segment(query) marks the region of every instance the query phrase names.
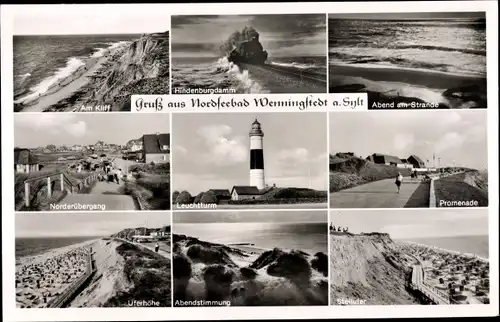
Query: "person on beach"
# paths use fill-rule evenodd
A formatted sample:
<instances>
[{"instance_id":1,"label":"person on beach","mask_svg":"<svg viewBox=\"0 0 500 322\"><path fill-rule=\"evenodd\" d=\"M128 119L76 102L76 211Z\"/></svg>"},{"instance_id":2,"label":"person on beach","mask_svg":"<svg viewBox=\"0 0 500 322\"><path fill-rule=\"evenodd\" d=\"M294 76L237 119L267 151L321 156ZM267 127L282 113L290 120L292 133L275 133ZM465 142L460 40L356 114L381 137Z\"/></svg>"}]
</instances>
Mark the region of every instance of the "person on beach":
<instances>
[{"instance_id":1,"label":"person on beach","mask_svg":"<svg viewBox=\"0 0 500 322\"><path fill-rule=\"evenodd\" d=\"M155 252L158 252L159 250L159 245L157 242L155 245Z\"/></svg>"},{"instance_id":2,"label":"person on beach","mask_svg":"<svg viewBox=\"0 0 500 322\"><path fill-rule=\"evenodd\" d=\"M402 183L403 177L401 173L399 172L396 178L395 184L396 184L398 191L399 194L400 192L400 188Z\"/></svg>"}]
</instances>

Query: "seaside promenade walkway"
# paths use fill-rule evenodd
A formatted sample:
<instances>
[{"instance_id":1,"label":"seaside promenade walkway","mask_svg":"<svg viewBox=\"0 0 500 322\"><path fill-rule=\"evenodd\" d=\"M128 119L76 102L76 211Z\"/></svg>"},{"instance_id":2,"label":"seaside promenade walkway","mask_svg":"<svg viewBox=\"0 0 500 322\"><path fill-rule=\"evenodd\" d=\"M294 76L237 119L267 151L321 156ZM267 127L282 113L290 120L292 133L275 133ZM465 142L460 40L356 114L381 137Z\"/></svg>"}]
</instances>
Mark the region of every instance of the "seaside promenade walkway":
<instances>
[{"instance_id":1,"label":"seaside promenade walkway","mask_svg":"<svg viewBox=\"0 0 500 322\"><path fill-rule=\"evenodd\" d=\"M393 178L368 183L348 189L336 192L330 194L330 206L334 208L403 208L407 203L414 192L416 191L420 184L421 180L419 179L412 179L405 177L399 194Z\"/></svg>"},{"instance_id":2,"label":"seaside promenade walkway","mask_svg":"<svg viewBox=\"0 0 500 322\"><path fill-rule=\"evenodd\" d=\"M449 305L450 303L449 301L443 293L424 283L424 270L422 265L418 264L413 266L412 275L412 284L414 288L420 291L428 298L433 302L438 305Z\"/></svg>"},{"instance_id":3,"label":"seaside promenade walkway","mask_svg":"<svg viewBox=\"0 0 500 322\"><path fill-rule=\"evenodd\" d=\"M120 191L124 184L124 183L121 179L119 185L115 182L97 181L89 194L68 194L64 199L59 202L59 205L66 205L66 207L59 207L56 210L62 211L69 210L66 208L78 205L86 206L90 209L69 209L71 210L93 210L88 207L94 207L94 210L136 210L137 206L132 196L122 194ZM127 176L129 166L135 162L117 158L113 160L117 168L122 169L123 174Z\"/></svg>"}]
</instances>

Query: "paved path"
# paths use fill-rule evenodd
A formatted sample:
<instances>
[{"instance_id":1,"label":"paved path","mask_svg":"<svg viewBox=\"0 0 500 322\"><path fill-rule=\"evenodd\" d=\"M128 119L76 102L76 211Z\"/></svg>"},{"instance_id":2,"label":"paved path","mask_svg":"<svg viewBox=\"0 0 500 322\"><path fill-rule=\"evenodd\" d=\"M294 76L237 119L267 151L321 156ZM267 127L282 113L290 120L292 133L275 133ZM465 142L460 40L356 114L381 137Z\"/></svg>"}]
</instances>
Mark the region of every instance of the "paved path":
<instances>
[{"instance_id":1,"label":"paved path","mask_svg":"<svg viewBox=\"0 0 500 322\"><path fill-rule=\"evenodd\" d=\"M442 305L446 305L450 304L447 298L437 290L432 287L425 284L424 281L423 269L422 265L414 265L412 272L412 284L425 295L436 304Z\"/></svg>"},{"instance_id":2,"label":"paved path","mask_svg":"<svg viewBox=\"0 0 500 322\"><path fill-rule=\"evenodd\" d=\"M119 185L115 182L97 181L90 194L69 194L60 202L57 210L61 211L74 210L90 211L95 210L136 210L136 205L132 196L122 194L121 189L124 183L122 180ZM127 174L129 166L135 162L117 158L112 161L116 167L122 169L123 174ZM72 209L77 206L79 208Z\"/></svg>"},{"instance_id":3,"label":"paved path","mask_svg":"<svg viewBox=\"0 0 500 322\"><path fill-rule=\"evenodd\" d=\"M330 206L333 208L403 208L411 196L419 186L420 181L412 181L408 178L405 178L401 187L400 193L398 194L394 179L390 179L380 180L330 194Z\"/></svg>"}]
</instances>

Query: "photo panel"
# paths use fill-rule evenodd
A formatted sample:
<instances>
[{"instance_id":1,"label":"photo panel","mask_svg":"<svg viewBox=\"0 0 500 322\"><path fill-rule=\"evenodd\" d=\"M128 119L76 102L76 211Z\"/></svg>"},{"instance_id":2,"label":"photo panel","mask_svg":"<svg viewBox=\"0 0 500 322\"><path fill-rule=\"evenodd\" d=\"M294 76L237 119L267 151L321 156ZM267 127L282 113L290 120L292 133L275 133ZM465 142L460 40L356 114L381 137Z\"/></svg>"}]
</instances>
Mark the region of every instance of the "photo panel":
<instances>
[{"instance_id":1,"label":"photo panel","mask_svg":"<svg viewBox=\"0 0 500 322\"><path fill-rule=\"evenodd\" d=\"M24 113L14 115L14 135L15 211L100 211L167 210L171 208L170 193L170 115L111 113L102 114L88 113L74 113L70 114L56 113Z\"/></svg>"},{"instance_id":2,"label":"photo panel","mask_svg":"<svg viewBox=\"0 0 500 322\"><path fill-rule=\"evenodd\" d=\"M326 132L326 113L265 113L178 113L173 115L173 183L172 208L178 210L251 209L302 209L327 208L328 188L327 175Z\"/></svg>"},{"instance_id":3,"label":"photo panel","mask_svg":"<svg viewBox=\"0 0 500 322\"><path fill-rule=\"evenodd\" d=\"M130 11L87 10L81 11L77 5L38 15L21 12L15 16L13 34L14 112L98 112L131 111L131 94L168 94L170 90L169 36L170 20L168 13L156 12L148 12L148 19L142 19L140 23L136 23L138 13Z\"/></svg>"},{"instance_id":4,"label":"photo panel","mask_svg":"<svg viewBox=\"0 0 500 322\"><path fill-rule=\"evenodd\" d=\"M171 212L116 213L110 212L102 213L90 212L68 213L47 213L16 213L15 218L16 227L15 270L16 308L84 308L107 307L171 307Z\"/></svg>"},{"instance_id":5,"label":"photo panel","mask_svg":"<svg viewBox=\"0 0 500 322\"><path fill-rule=\"evenodd\" d=\"M330 210L330 305L447 305L490 304L490 286L488 210L482 208L472 209L442 209L348 210Z\"/></svg>"},{"instance_id":6,"label":"photo panel","mask_svg":"<svg viewBox=\"0 0 500 322\"><path fill-rule=\"evenodd\" d=\"M435 111L426 110L417 112L395 111L360 113L330 113L329 126L330 144L330 208L423 208L446 207L488 207L488 156L487 133L487 114L485 110Z\"/></svg>"},{"instance_id":7,"label":"photo panel","mask_svg":"<svg viewBox=\"0 0 500 322\"><path fill-rule=\"evenodd\" d=\"M173 225L173 297L174 307L217 306L283 306L328 305L328 240L327 210L299 211L266 211L183 212L174 212Z\"/></svg>"},{"instance_id":8,"label":"photo panel","mask_svg":"<svg viewBox=\"0 0 500 322\"><path fill-rule=\"evenodd\" d=\"M171 17L172 25L172 94L234 94L289 93L327 93L326 58L326 14L272 14L250 15L214 15L210 16L196 15L176 15Z\"/></svg>"},{"instance_id":9,"label":"photo panel","mask_svg":"<svg viewBox=\"0 0 500 322\"><path fill-rule=\"evenodd\" d=\"M369 109L425 109L486 108L486 12L428 12L329 14L329 93L345 93L364 92L368 93Z\"/></svg>"}]
</instances>

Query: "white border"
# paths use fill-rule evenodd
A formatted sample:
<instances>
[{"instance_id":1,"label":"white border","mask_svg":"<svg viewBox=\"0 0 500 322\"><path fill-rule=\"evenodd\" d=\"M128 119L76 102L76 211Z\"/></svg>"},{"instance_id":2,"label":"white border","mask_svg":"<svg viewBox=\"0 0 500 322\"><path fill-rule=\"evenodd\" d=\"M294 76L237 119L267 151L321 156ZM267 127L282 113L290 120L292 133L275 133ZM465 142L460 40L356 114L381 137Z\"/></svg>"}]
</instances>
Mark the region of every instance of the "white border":
<instances>
[{"instance_id":1,"label":"white border","mask_svg":"<svg viewBox=\"0 0 500 322\"><path fill-rule=\"evenodd\" d=\"M10 264L15 262L13 250L14 246L14 223L13 202L14 198L12 189L13 173L9 166L2 167L3 188L2 201L2 223L3 265L3 310L6 321L49 321L68 320L72 321L157 320L174 319L178 320L197 319L211 319L286 318L325 318L426 317L491 316L499 315L498 278L498 191L498 73L498 3L494 1L432 1L424 2L290 3L267 3L264 7L249 3L230 4L225 3L195 4L127 4L79 5L78 11L84 14L99 10L130 11L147 18L147 13L159 10L171 15L181 14L186 15L216 14L319 13L437 12L487 11L487 19L488 115L488 140L489 188L490 194L489 205L491 290L490 305L437 306L401 306L325 307L277 307L199 308L132 308L110 309L97 308L75 309L14 309L14 266ZM53 5L49 6L29 5L1 7L1 36L2 96L2 165L10 165L13 157L13 116L12 108L13 84L12 37L13 17L17 12L33 13L39 15L49 14L54 10L61 10L74 5Z\"/></svg>"}]
</instances>

